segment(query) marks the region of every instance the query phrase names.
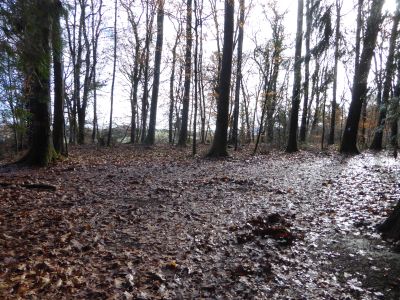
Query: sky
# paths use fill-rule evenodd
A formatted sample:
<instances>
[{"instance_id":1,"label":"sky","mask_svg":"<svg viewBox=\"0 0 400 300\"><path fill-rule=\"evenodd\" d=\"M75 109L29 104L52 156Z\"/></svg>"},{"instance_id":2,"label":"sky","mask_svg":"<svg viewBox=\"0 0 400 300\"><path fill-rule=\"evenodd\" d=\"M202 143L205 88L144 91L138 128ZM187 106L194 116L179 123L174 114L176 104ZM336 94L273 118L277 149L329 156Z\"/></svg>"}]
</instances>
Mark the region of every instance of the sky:
<instances>
[{"instance_id":1,"label":"sky","mask_svg":"<svg viewBox=\"0 0 400 300\"><path fill-rule=\"evenodd\" d=\"M165 116L167 109L168 100L169 71L168 64L165 63L170 55L170 50L169 46L175 37L175 31L169 18L165 16L164 23L164 39L163 60L159 98L157 128L167 128L167 119ZM244 47L244 51L255 48L251 37L256 36L259 41L265 40L269 37L268 24L262 12L262 4L266 0L253 0L254 7L248 16L244 29L245 34ZM121 73L117 71L117 77L115 93L114 120L115 125L129 124L130 120L130 105L126 82ZM297 0L283 0L278 1L281 11L287 11L285 22L286 33L288 34L288 43L294 43L296 30ZM111 80L109 80L107 85L99 92L99 124L100 128L105 128L108 124L110 105L110 84ZM343 0L342 17L342 29L354 30L356 17L356 12L353 8L356 0ZM209 23L212 29L207 30L207 40L204 41L206 50L205 57L212 51L216 51L216 43L214 39L213 26L212 19ZM339 63L339 73L342 74L339 78L343 78L338 85L338 94L349 89L343 64ZM383 11L395 11L395 0L386 0ZM119 14L118 22L120 27L126 26L126 16L121 8ZM111 62L109 62L103 71L103 77L111 78ZM114 0L104 0L105 5L108 6L108 12L112 17ZM288 52L284 55L294 56L294 47L286 51ZM92 118L91 107L88 108L88 122ZM165 11L171 10L168 6L169 1L166 1ZM255 86L259 78L254 78L253 83ZM221 13L223 13L223 1L221 1ZM223 23L223 16L221 14L220 23ZM111 16L108 22L112 22ZM203 1L208 4L208 0Z\"/></svg>"}]
</instances>

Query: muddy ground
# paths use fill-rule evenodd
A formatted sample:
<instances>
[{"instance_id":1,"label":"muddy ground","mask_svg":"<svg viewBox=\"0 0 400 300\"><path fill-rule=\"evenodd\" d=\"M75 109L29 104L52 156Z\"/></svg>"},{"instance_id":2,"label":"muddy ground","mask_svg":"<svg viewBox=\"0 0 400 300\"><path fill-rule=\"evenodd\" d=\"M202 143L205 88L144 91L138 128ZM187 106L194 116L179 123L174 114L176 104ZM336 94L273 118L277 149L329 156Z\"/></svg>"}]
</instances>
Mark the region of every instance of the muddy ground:
<instances>
[{"instance_id":1,"label":"muddy ground","mask_svg":"<svg viewBox=\"0 0 400 300\"><path fill-rule=\"evenodd\" d=\"M393 244L382 240L375 228L388 214L400 196L400 164L386 153L379 154L367 153L353 157L343 157L334 152L301 152L291 155L273 151L265 155L251 156L244 150L225 160L210 160L189 156L189 151L160 146L151 150L127 145L111 149L89 147L72 149L68 158L46 169L30 169L4 165L0 170L0 298L9 299L294 299L400 299L400 255Z\"/></svg>"}]
</instances>

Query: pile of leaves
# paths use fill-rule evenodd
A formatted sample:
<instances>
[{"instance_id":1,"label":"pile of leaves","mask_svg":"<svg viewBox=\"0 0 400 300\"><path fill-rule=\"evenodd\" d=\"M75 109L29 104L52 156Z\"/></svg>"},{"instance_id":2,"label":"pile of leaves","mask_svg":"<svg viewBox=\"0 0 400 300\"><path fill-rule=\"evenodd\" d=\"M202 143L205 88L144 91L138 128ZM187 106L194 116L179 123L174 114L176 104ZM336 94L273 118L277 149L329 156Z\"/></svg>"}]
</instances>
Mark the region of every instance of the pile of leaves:
<instances>
[{"instance_id":1,"label":"pile of leaves","mask_svg":"<svg viewBox=\"0 0 400 300\"><path fill-rule=\"evenodd\" d=\"M230 229L233 231L237 231L237 240L239 244L243 244L250 241L254 241L257 237L266 238L271 238L277 241L279 245L286 246L291 245L295 239L300 236L295 234L290 230L291 223L289 222L278 213L274 213L264 217L262 214L256 217L250 218L242 228L238 228L234 227Z\"/></svg>"}]
</instances>

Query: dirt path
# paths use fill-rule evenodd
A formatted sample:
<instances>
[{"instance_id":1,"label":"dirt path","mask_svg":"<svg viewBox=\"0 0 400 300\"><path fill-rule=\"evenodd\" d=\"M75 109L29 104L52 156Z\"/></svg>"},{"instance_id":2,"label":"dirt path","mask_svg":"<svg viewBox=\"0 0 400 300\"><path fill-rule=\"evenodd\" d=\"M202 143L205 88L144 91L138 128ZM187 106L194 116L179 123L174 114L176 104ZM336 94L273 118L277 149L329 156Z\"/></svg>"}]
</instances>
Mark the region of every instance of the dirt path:
<instances>
[{"instance_id":1,"label":"dirt path","mask_svg":"<svg viewBox=\"0 0 400 300\"><path fill-rule=\"evenodd\" d=\"M69 159L47 170L36 170L3 168L0 172L0 183L6 183L0 192L0 296L5 298L70 299L185 299L189 298L238 299L394 299L400 298L400 257L375 233L374 226L385 217L388 210L399 198L400 167L398 163L384 155L365 154L347 159L334 154L312 154L304 152L290 156L279 153L255 157L242 156L222 161L192 159L184 152L162 148L147 150L124 147L112 151L105 149L75 149ZM35 183L46 183L57 187L56 191L25 187Z\"/></svg>"}]
</instances>

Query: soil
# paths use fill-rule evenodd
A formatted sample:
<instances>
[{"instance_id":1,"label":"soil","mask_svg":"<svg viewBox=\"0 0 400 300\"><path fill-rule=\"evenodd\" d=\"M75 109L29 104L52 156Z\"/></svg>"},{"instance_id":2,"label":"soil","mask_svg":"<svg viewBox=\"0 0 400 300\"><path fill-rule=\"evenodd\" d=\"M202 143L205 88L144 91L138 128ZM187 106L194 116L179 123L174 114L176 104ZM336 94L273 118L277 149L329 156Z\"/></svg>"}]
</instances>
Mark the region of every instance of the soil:
<instances>
[{"instance_id":1,"label":"soil","mask_svg":"<svg viewBox=\"0 0 400 300\"><path fill-rule=\"evenodd\" d=\"M0 297L7 299L227 299L400 299L400 254L394 251L395 244L382 239L375 229L376 225L384 220L399 199L400 164L387 153L365 153L352 157L345 157L333 152L300 152L289 155L274 150L265 155L252 156L244 149L223 160L212 160L190 156L189 150L160 146L150 149L125 145L113 148L74 147L68 158L46 169L34 169L5 165L0 170Z\"/></svg>"}]
</instances>

